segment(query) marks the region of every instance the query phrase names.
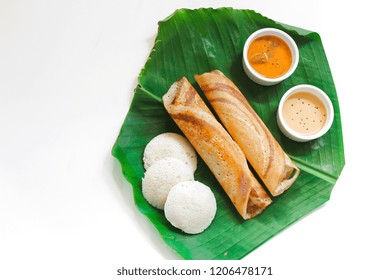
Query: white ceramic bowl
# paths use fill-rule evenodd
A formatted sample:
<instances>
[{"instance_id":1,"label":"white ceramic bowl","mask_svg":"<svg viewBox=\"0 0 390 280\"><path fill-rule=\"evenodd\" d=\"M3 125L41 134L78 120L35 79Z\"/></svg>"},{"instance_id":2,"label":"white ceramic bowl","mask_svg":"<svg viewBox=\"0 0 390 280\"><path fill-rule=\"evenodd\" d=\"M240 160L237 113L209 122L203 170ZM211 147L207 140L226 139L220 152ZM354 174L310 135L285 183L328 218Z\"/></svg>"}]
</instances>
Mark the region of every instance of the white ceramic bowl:
<instances>
[{"instance_id":1,"label":"white ceramic bowl","mask_svg":"<svg viewBox=\"0 0 390 280\"><path fill-rule=\"evenodd\" d=\"M291 139L295 141L302 142L306 142L320 137L324 135L330 128L333 122L334 116L334 111L333 106L327 94L320 89L314 86L310 85L303 84L294 87L290 89L285 93L280 101L277 113L277 123L280 129L284 135ZM319 98L324 105L327 112L326 122L322 129L316 133L309 135L305 135L298 132L290 128L287 124L283 117L282 110L284 104L288 97L297 92L307 92Z\"/></svg>"},{"instance_id":2,"label":"white ceramic bowl","mask_svg":"<svg viewBox=\"0 0 390 280\"><path fill-rule=\"evenodd\" d=\"M286 33L278 29L272 28L266 28L255 31L252 35L251 34L248 38L244 46L243 53L243 66L244 70L250 79L255 82L261 85L270 86L279 83L290 76L295 70L298 64L299 58L299 53L298 48L294 40ZM292 64L289 70L283 75L277 78L269 78L265 77L255 70L250 64L247 57L248 49L251 43L256 39L263 36L267 36L268 35L275 36L281 39L286 42L291 51L292 55Z\"/></svg>"}]
</instances>

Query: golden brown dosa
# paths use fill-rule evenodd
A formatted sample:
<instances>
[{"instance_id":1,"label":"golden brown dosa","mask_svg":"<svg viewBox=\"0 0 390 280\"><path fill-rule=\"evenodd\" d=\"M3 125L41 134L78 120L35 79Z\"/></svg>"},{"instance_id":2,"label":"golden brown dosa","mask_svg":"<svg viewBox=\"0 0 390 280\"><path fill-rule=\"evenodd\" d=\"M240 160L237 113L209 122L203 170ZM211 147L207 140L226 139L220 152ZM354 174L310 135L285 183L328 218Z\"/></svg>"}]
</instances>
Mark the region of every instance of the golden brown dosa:
<instances>
[{"instance_id":1,"label":"golden brown dosa","mask_svg":"<svg viewBox=\"0 0 390 280\"><path fill-rule=\"evenodd\" d=\"M266 126L234 83L218 70L194 76L196 80L227 130L242 150L248 160L273 196L279 195L291 186L299 174L299 170L272 135Z\"/></svg>"},{"instance_id":2,"label":"golden brown dosa","mask_svg":"<svg viewBox=\"0 0 390 280\"><path fill-rule=\"evenodd\" d=\"M164 106L170 115L205 162L225 191L241 216L245 219L252 218L264 210L272 201L250 170L244 154L228 133L216 119L193 87L186 78L182 78L174 83L163 97Z\"/></svg>"}]
</instances>

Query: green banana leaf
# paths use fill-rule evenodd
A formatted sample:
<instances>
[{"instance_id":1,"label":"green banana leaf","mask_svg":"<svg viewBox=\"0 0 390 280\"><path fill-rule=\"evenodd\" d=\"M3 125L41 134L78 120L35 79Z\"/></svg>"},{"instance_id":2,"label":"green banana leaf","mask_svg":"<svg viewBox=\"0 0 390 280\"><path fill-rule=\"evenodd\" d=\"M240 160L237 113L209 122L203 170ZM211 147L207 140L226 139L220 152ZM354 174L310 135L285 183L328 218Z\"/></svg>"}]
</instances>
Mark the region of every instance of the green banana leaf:
<instances>
[{"instance_id":1,"label":"green banana leaf","mask_svg":"<svg viewBox=\"0 0 390 280\"><path fill-rule=\"evenodd\" d=\"M112 151L113 155L119 160L124 176L132 184L135 203L140 211L149 218L165 242L170 246L184 259L240 259L269 239L328 200L333 187L345 164L339 106L335 87L320 36L316 33L276 22L250 10L236 10L231 8L209 9L201 9L192 10L180 9L159 23L159 30L149 58L139 76L131 106ZM301 173L292 187L282 195L274 198L274 202L262 214L248 221L242 219L219 184L200 157L195 179L209 185L216 197L218 210L214 221L206 231L197 235L188 235L170 225L165 218L162 210L158 210L149 205L142 195L141 182L144 172L142 159L145 146L156 135L166 132L181 132L164 109L161 98L165 94L172 83L185 75L203 97L204 97L192 76L218 68L238 86L284 149L301 169ZM276 125L276 112L279 100L288 89L303 82L319 87L328 94L334 106L335 116L333 124L329 132L319 139L305 143L297 143L284 137ZM292 76L278 85L266 87L255 84L244 73L241 62L243 46L248 36L255 31L267 27L278 28L288 33L297 43L301 55L298 67Z\"/></svg>"}]
</instances>

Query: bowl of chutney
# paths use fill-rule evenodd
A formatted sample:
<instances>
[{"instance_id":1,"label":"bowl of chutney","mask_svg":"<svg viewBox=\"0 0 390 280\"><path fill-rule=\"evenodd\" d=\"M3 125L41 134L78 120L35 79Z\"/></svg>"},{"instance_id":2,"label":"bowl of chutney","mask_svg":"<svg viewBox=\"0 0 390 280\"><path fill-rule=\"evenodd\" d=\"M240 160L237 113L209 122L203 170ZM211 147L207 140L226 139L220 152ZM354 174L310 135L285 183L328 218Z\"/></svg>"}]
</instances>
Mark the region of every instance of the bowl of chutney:
<instances>
[{"instance_id":1,"label":"bowl of chutney","mask_svg":"<svg viewBox=\"0 0 390 280\"><path fill-rule=\"evenodd\" d=\"M261 85L270 86L279 83L289 77L295 70L298 64L299 58L299 53L298 48L294 40L288 34L281 30L274 28L263 28L251 34L246 41L243 52L243 67L246 73L251 80Z\"/></svg>"}]
</instances>

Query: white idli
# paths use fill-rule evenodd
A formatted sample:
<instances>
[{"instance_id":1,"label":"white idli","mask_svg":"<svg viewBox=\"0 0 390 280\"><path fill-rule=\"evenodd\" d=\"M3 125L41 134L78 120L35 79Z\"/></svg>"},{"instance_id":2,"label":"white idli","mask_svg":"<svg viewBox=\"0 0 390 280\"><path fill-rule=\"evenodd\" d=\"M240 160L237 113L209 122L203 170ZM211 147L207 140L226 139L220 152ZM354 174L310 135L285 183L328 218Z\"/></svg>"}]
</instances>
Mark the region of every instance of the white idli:
<instances>
[{"instance_id":1,"label":"white idli","mask_svg":"<svg viewBox=\"0 0 390 280\"><path fill-rule=\"evenodd\" d=\"M185 164L180 160L172 157L168 157L157 161L151 165L145 173L144 177L142 180L142 191L143 195L148 202L153 206L159 209L164 209L164 205L168 194L171 188L178 183L184 181L190 181L194 179L193 171Z\"/></svg>"},{"instance_id":2,"label":"white idli","mask_svg":"<svg viewBox=\"0 0 390 280\"><path fill-rule=\"evenodd\" d=\"M155 162L164 158L169 157L173 157L183 161L184 163L190 167L193 172L195 172L197 165L197 158L195 150L187 139L181 135L175 133L168 132L159 135L155 137L147 144L145 148L143 158L145 171Z\"/></svg>"},{"instance_id":3,"label":"white idli","mask_svg":"<svg viewBox=\"0 0 390 280\"><path fill-rule=\"evenodd\" d=\"M189 234L196 234L205 230L211 223L215 216L217 207L214 195L209 187L197 181L187 181L185 182L181 182L172 187L168 195L164 208L165 216L170 223L175 227Z\"/></svg>"}]
</instances>

